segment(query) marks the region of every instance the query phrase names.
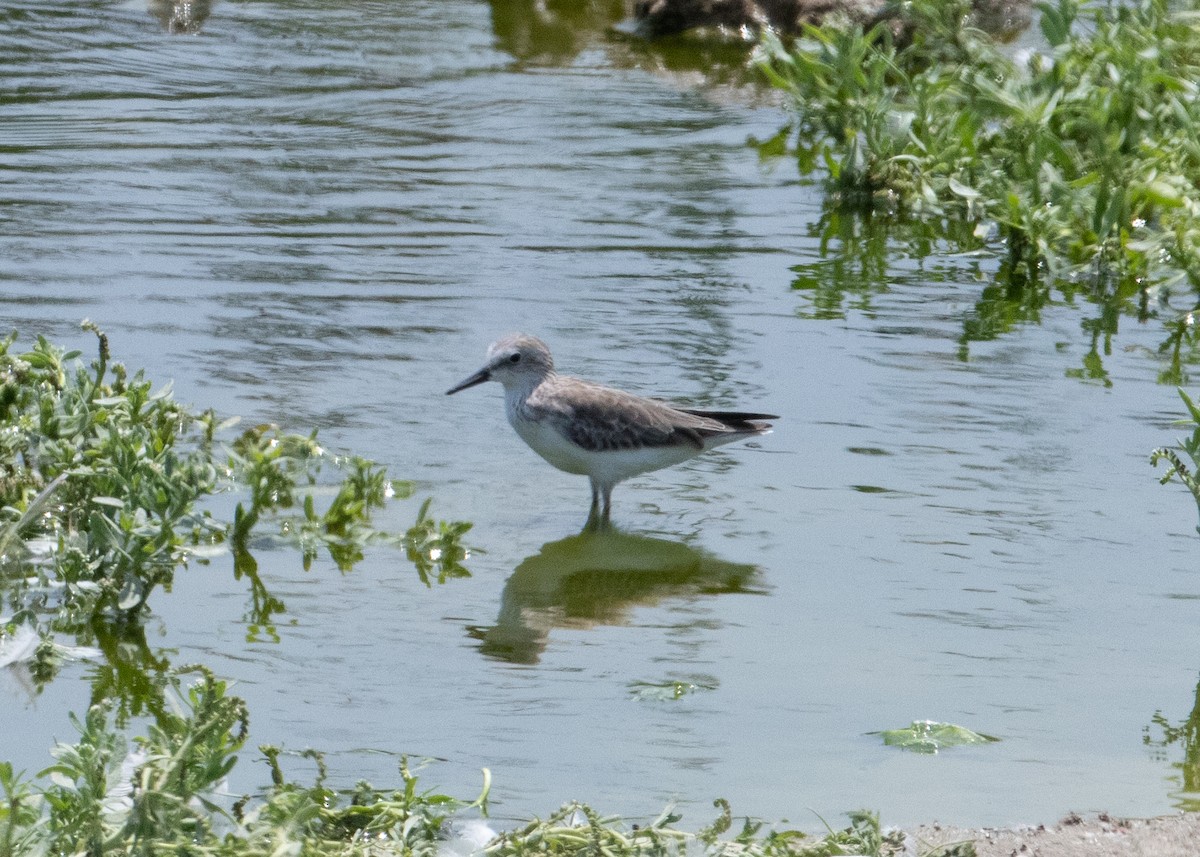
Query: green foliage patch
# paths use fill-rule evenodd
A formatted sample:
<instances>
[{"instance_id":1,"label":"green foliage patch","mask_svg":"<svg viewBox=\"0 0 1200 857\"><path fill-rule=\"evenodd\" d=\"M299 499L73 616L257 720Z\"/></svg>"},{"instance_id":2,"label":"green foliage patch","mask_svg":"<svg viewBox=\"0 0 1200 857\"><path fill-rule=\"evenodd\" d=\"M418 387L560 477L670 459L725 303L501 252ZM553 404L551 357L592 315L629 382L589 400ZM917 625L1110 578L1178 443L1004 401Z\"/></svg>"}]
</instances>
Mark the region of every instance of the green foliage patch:
<instances>
[{"instance_id":1,"label":"green foliage patch","mask_svg":"<svg viewBox=\"0 0 1200 857\"><path fill-rule=\"evenodd\" d=\"M966 26L967 0L909 0L912 41L899 47L887 28L806 28L807 38L790 48L768 33L760 47L759 65L772 83L792 95L799 132L798 160L806 173L821 165L835 206L939 222L974 224L971 243L979 247L996 236L1004 242L1010 273L1035 280L1085 274L1118 288L1167 289L1181 282L1200 290L1200 204L1195 195L1200 173L1200 15L1158 0L1083 6L1075 0L1038 3L1046 49L1019 63L980 32Z\"/></svg>"},{"instance_id":2,"label":"green foliage patch","mask_svg":"<svg viewBox=\"0 0 1200 857\"><path fill-rule=\"evenodd\" d=\"M235 576L247 579L251 589L250 634L272 633L273 616L285 608L262 584L252 547L281 542L298 550L306 571L323 551L341 571L352 569L369 545L382 544L403 550L426 585L468 575L462 538L471 525L431 519L428 500L407 533L392 533L375 528L371 517L393 496L411 496L412 485L390 481L384 469L358 456L331 454L311 435L289 433L270 425L252 427L226 442L222 439L238 421L190 409L173 399L169 385L155 389L150 380L112 361L106 335L85 323L98 336L99 356L87 367L40 336L30 351L15 353L16 333L0 341L0 593L10 634L23 625L37 627L46 644L37 651L34 683L45 682L56 670L53 634L68 634L108 655L137 651L137 659L108 657L111 679L98 682L107 692L140 684L149 693L150 675L161 675L166 665L149 651L140 632L154 590L170 588L178 570L231 554ZM231 522L216 518L209 507L214 496L224 491L240 495Z\"/></svg>"},{"instance_id":3,"label":"green foliage patch","mask_svg":"<svg viewBox=\"0 0 1200 857\"><path fill-rule=\"evenodd\" d=\"M185 667L173 672L169 684L172 712L131 743L115 728L108 705L94 705L82 721L72 718L80 739L54 747L55 763L28 781L7 763L0 764L0 857L61 854L100 855L225 855L243 857L296 854L323 855L434 855L448 831L447 822L457 811L486 808L488 776L481 796L471 803L417 789L417 779L402 761L400 790L378 790L363 782L347 793L327 787L321 756L307 753L318 764L318 776L311 787L287 781L280 768L280 749L262 746L274 784L258 797L233 800L227 793L227 776L236 764L247 735L248 717L243 701L227 693L227 686L202 667ZM194 672L200 677L185 689L180 678Z\"/></svg>"}]
</instances>

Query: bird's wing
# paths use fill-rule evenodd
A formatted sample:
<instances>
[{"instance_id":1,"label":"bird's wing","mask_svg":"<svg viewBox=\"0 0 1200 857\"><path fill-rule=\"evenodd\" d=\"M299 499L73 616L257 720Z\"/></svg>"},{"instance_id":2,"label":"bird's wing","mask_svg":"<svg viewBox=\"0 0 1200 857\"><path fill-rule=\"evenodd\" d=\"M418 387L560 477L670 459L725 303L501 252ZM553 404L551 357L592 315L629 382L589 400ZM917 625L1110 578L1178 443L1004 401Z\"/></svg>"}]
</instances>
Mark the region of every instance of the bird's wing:
<instances>
[{"instance_id":1,"label":"bird's wing","mask_svg":"<svg viewBox=\"0 0 1200 857\"><path fill-rule=\"evenodd\" d=\"M552 395L542 397L532 396L529 403L541 411L540 418L553 420L569 440L587 451L607 451L688 444L699 450L704 448L705 435L724 428L720 423L675 409L666 404L614 389L560 376Z\"/></svg>"}]
</instances>

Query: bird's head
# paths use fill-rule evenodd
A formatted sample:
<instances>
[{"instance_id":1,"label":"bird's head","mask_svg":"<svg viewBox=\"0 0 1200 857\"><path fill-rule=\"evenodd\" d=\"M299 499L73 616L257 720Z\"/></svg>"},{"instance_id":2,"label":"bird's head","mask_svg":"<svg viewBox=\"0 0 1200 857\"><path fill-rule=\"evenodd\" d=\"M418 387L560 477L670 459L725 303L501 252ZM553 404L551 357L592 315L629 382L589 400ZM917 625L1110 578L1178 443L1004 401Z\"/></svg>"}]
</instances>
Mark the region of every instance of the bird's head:
<instances>
[{"instance_id":1,"label":"bird's head","mask_svg":"<svg viewBox=\"0 0 1200 857\"><path fill-rule=\"evenodd\" d=\"M551 353L545 343L535 337L523 334L514 334L495 341L489 348L484 366L478 371L447 391L448 395L490 380L498 381L507 389L532 386L554 371Z\"/></svg>"}]
</instances>

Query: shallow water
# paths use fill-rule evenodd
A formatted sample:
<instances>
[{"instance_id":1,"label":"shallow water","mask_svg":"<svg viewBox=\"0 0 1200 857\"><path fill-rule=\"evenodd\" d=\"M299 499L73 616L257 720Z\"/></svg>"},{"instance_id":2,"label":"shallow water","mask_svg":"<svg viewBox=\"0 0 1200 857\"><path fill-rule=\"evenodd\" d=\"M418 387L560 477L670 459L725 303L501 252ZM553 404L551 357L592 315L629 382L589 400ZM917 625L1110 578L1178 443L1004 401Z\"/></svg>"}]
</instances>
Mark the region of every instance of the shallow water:
<instances>
[{"instance_id":1,"label":"shallow water","mask_svg":"<svg viewBox=\"0 0 1200 857\"><path fill-rule=\"evenodd\" d=\"M636 820L678 799L691 827L708 821L715 796L743 812L812 828L856 806L877 808L889 824L942 818L966 825L1049 820L1069 810L1148 815L1179 805L1178 747L1157 755L1141 739L1157 709L1178 724L1193 705L1197 668L1195 505L1179 486L1159 487L1147 453L1182 434L1175 390L1155 383L1162 326L1122 318L1099 380L1077 377L1092 343L1083 326L1099 309L1060 299L990 341L965 341L996 265L986 257L910 253L899 243L874 256L823 247L820 196L787 159L764 162L746 140L772 137L784 113L723 58L707 78L679 52L644 49L604 35L613 12L599 3L575 21L537 20L520 3L217 3L197 36L170 36L140 4L17 2L0 11L0 283L5 325L91 350L77 323L87 316L107 330L117 357L174 384L182 400L307 431L415 480L439 517L473 520L471 578L425 589L404 557L379 550L346 576L324 562L305 574L293 554L262 552L263 579L288 606L276 632L246 643L249 593L221 561L180 574L173 593L157 598L149 643L230 677L252 711L252 741L327 750L334 778L393 783L399 753L436 757L421 782L472 797L483 765L495 772L494 809L502 818L544 814L573 797ZM488 341L513 329L542 335L563 369L655 395L781 414L775 433L618 487L613 515L624 533L597 544L574 538L586 513L587 484L541 463L506 426L494 384L446 398L443 391L478 367ZM37 771L88 699L88 683L62 678L31 704L18 690L0 696L0 757ZM1003 740L924 757L885 747L872 732L927 718L959 723ZM636 697L634 683L675 680L711 687L670 702ZM238 769L235 790L267 782L249 750ZM417 512L417 501L394 504L384 522L404 529Z\"/></svg>"}]
</instances>

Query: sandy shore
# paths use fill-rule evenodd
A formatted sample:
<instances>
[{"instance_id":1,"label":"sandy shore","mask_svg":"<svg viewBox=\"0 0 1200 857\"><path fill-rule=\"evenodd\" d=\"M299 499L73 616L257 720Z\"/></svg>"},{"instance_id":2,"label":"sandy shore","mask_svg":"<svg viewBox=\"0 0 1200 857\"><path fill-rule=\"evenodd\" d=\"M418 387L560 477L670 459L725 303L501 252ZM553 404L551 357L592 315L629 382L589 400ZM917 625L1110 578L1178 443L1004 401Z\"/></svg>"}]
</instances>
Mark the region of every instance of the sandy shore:
<instances>
[{"instance_id":1,"label":"sandy shore","mask_svg":"<svg viewBox=\"0 0 1200 857\"><path fill-rule=\"evenodd\" d=\"M937 824L927 825L910 832L920 855L937 846L968 841L974 842L978 857L1200 857L1200 813L1185 813L1149 819L1121 819L1106 815L1087 818L1071 815L1055 825L1005 829L965 829Z\"/></svg>"}]
</instances>

